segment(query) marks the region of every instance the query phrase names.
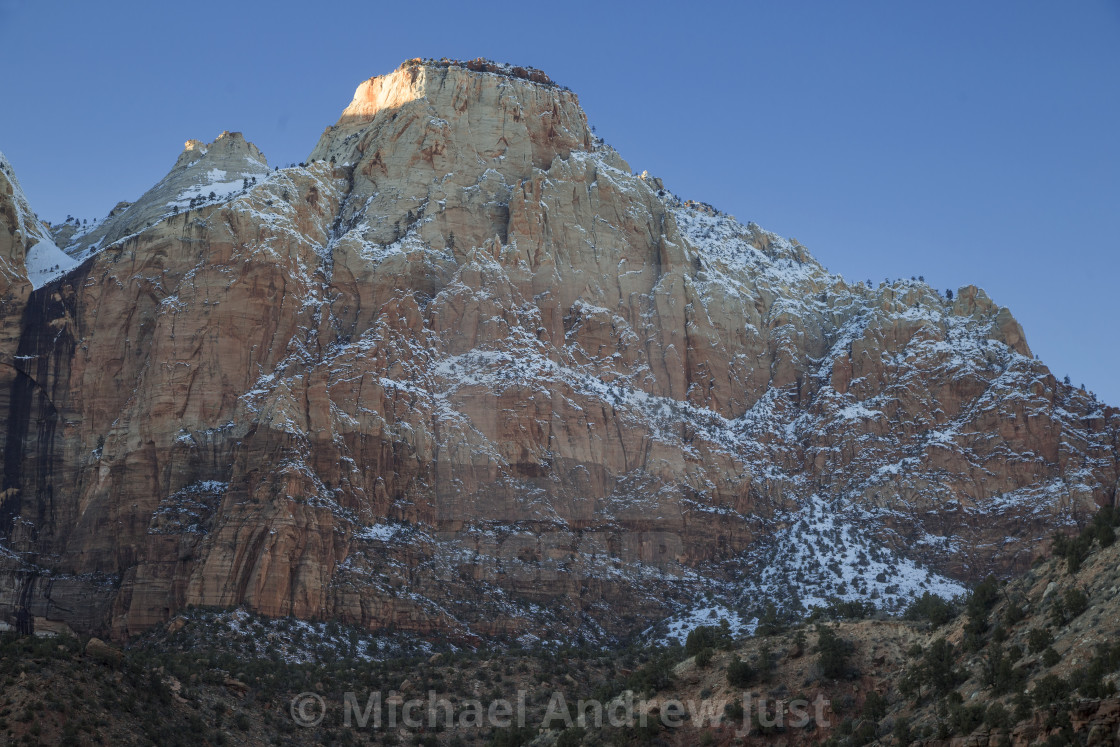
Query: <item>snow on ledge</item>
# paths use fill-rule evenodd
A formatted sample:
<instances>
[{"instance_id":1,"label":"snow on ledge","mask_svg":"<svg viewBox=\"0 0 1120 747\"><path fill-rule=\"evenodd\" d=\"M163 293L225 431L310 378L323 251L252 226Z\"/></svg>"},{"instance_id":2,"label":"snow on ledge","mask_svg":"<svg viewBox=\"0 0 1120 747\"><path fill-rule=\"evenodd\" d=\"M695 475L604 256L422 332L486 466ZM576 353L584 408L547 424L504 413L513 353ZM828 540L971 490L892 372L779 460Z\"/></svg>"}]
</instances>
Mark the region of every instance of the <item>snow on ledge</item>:
<instances>
[{"instance_id":1,"label":"snow on ledge","mask_svg":"<svg viewBox=\"0 0 1120 747\"><path fill-rule=\"evenodd\" d=\"M33 288L37 289L65 274L78 265L79 261L69 256L59 248L50 240L44 238L29 249L25 260L28 276Z\"/></svg>"}]
</instances>

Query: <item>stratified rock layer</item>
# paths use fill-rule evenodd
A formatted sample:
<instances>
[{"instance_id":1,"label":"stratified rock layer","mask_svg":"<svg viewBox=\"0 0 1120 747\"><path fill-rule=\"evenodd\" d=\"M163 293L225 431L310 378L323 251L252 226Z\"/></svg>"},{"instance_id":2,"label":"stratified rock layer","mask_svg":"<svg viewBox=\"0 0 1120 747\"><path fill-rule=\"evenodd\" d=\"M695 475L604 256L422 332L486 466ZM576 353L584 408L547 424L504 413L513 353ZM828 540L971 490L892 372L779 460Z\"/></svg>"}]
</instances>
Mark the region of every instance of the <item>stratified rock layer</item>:
<instances>
[{"instance_id":1,"label":"stratified rock layer","mask_svg":"<svg viewBox=\"0 0 1120 747\"><path fill-rule=\"evenodd\" d=\"M187 605L245 605L270 615L332 618L450 636L620 636L676 610L703 590L728 589L759 573L752 552L811 499L852 515L874 541L960 579L1025 565L1051 530L1116 497L1118 412L1059 382L1030 353L1018 323L978 289L964 287L951 302L917 281L867 287L828 273L799 245L672 195L592 135L576 96L533 70L412 62L361 85L339 122L325 132L305 166L269 172L260 153L237 135L191 145L162 184L72 244L85 263L38 291L21 294L17 269L9 306L20 309L18 334L5 336L3 359L13 370L6 396L0 614L63 620L76 628L122 636L142 631ZM17 268L20 254L3 243L0 256Z\"/></svg>"}]
</instances>

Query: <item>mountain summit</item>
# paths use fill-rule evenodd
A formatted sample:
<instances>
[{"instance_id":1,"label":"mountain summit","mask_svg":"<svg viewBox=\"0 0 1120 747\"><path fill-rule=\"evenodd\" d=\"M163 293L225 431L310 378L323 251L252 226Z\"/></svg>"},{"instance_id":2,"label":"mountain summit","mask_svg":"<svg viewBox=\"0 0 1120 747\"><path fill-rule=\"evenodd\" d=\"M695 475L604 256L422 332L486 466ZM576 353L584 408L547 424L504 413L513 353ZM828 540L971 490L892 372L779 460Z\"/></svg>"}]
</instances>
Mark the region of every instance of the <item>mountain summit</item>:
<instances>
[{"instance_id":1,"label":"mountain summit","mask_svg":"<svg viewBox=\"0 0 1120 747\"><path fill-rule=\"evenodd\" d=\"M220 200L224 201L237 192L247 190L250 184L269 173L269 167L263 154L239 132L222 132L211 144L189 139L172 169L163 179L133 203L121 203L105 220L70 236L67 251L78 258L84 258L111 244L142 231L170 215Z\"/></svg>"},{"instance_id":2,"label":"mountain summit","mask_svg":"<svg viewBox=\"0 0 1120 747\"><path fill-rule=\"evenodd\" d=\"M144 196L63 248L82 263L33 292L19 293L20 242L12 243L3 350L4 489L0 513L0 616L14 624L61 624L124 638L168 619L187 606L244 606L268 615L336 620L456 638L616 639L668 619L666 635L709 613L748 622L764 598L790 608L839 599L867 599L892 610L926 589L952 594L963 581L1028 565L1044 537L1116 498L1120 412L1059 381L1031 354L1019 323L975 286L945 296L919 280L854 285L824 269L801 245L674 194L592 134L577 97L538 71L489 63L413 60L364 84L303 165L270 171L263 156L237 133L189 144L170 174ZM0 196L0 238L18 231L12 197Z\"/></svg>"}]
</instances>

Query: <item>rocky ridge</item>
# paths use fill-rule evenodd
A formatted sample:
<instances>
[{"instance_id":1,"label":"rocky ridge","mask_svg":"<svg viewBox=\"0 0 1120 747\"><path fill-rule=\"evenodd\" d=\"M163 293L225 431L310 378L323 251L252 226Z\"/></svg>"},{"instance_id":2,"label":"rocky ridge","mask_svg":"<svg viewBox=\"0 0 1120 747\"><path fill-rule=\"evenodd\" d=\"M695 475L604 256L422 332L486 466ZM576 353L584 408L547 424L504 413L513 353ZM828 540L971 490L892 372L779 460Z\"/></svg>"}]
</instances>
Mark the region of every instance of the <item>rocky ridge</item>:
<instances>
[{"instance_id":1,"label":"rocky ridge","mask_svg":"<svg viewBox=\"0 0 1120 747\"><path fill-rule=\"evenodd\" d=\"M101 247L114 244L180 212L229 199L231 195L244 192L260 178L270 173L266 157L240 133L226 131L208 144L193 139L187 141L172 170L152 188L134 202L120 202L103 221L75 230L62 223L56 236L65 236L67 252L78 258L85 258L97 252Z\"/></svg>"},{"instance_id":2,"label":"rocky ridge","mask_svg":"<svg viewBox=\"0 0 1120 747\"><path fill-rule=\"evenodd\" d=\"M0 288L3 292L0 302L0 318L4 323L0 330L3 336L4 350L8 351L18 340L19 334L18 315L32 289L27 275L26 258L29 250L39 237L28 234L37 228L33 220L29 221L29 216L33 215L12 168L7 159L0 155L0 221L5 230L0 233Z\"/></svg>"},{"instance_id":3,"label":"rocky ridge","mask_svg":"<svg viewBox=\"0 0 1120 747\"><path fill-rule=\"evenodd\" d=\"M269 171L262 154L237 134L189 146L164 181L91 231L73 233L65 250L82 263L25 297L19 293L19 251L9 248L12 297L4 312L7 390L0 610L6 619L61 620L77 629L126 637L168 619L187 605L229 607L453 637L617 638L673 613L688 614L706 593L750 616L760 589L787 589L836 560L842 568L820 593L855 599L876 590L883 606L899 606L924 588L1028 566L1041 538L1115 498L1120 414L1061 382L1032 356L1015 318L975 287L961 288L951 300L919 281L855 285L825 270L801 245L672 194L592 134L575 93L510 67L416 61L365 83L302 166ZM821 506L833 523L786 577L766 577L765 562L811 506Z\"/></svg>"},{"instance_id":4,"label":"rocky ridge","mask_svg":"<svg viewBox=\"0 0 1120 747\"><path fill-rule=\"evenodd\" d=\"M696 710L717 717L691 723L681 730L662 731L661 737L671 744L697 744L707 731L710 744L736 744L743 731L742 719L727 717L747 694L767 708L771 721L797 697L827 699L826 728L791 729L788 716L780 728L762 728L755 720L749 736L764 743L817 744L845 747L873 744L919 747L1025 747L1029 745L1111 745L1120 741L1120 647L1116 646L1120 608L1120 552L1110 529L1104 542L1093 540L1082 546L1075 565L1066 557L1041 557L1030 570L1006 583L988 583L954 605L932 605L942 616L924 614L918 606L910 610L910 620L838 619L826 614L813 625L790 627L775 626L754 637L724 644L699 656L671 650L662 655L674 663L671 677L648 701L650 709L663 709L669 700L704 705ZM825 674L820 639L826 628L842 642L843 664L830 674ZM746 661L750 674L734 685L728 678L731 662ZM1100 525L1095 523L1081 537L1091 537Z\"/></svg>"}]
</instances>

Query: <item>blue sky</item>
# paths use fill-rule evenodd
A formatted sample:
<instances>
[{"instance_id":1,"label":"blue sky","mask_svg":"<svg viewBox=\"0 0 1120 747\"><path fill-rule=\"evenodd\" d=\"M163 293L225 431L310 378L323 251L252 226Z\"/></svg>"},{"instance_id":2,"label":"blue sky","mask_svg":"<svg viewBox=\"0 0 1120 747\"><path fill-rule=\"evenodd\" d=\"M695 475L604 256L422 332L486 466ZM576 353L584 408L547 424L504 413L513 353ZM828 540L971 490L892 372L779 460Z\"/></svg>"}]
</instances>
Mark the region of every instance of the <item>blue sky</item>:
<instances>
[{"instance_id":1,"label":"blue sky","mask_svg":"<svg viewBox=\"0 0 1120 747\"><path fill-rule=\"evenodd\" d=\"M334 122L360 80L389 71L410 56L486 57L539 67L578 93L591 121L638 171L647 169L683 197L698 199L806 244L827 267L854 280L922 276L939 288L978 284L1020 319L1032 347L1059 377L1068 374L1112 404L1120 404L1120 344L1115 297L1120 259L1120 0L968 2L830 2L478 4L470 3L163 3L0 0L0 67L4 72L0 141L37 211L46 219L103 216L119 200L136 198L168 171L187 138L210 140L223 130L241 130L277 165L304 159L325 127Z\"/></svg>"}]
</instances>

